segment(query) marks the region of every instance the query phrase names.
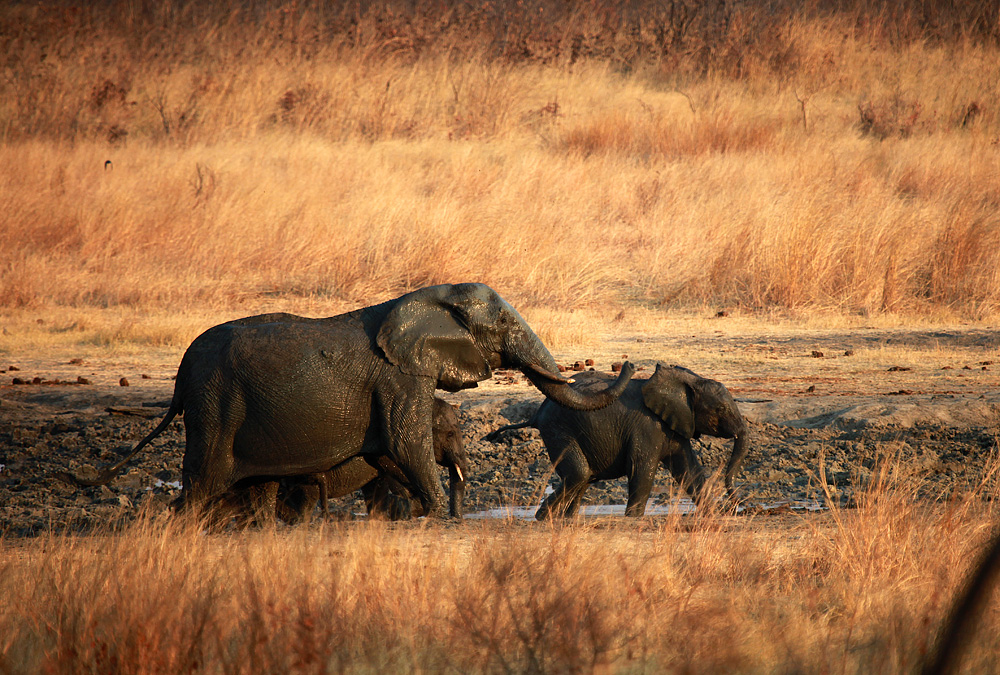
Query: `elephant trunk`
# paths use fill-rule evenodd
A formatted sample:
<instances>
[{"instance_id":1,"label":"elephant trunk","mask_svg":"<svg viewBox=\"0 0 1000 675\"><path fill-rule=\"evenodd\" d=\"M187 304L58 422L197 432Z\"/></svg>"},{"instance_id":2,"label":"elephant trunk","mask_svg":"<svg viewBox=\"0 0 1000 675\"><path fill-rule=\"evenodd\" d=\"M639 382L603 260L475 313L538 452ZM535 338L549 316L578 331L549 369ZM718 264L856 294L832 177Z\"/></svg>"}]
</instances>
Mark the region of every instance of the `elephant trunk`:
<instances>
[{"instance_id":1,"label":"elephant trunk","mask_svg":"<svg viewBox=\"0 0 1000 675\"><path fill-rule=\"evenodd\" d=\"M581 411L596 410L611 404L621 395L635 371L634 367L626 361L616 382L603 391L583 393L568 386L570 381L559 376L559 367L554 358L541 340L512 308L507 307L509 314L515 317L516 328L508 332L498 353L502 365L519 369L526 375L530 382L548 398L567 408Z\"/></svg>"},{"instance_id":2,"label":"elephant trunk","mask_svg":"<svg viewBox=\"0 0 1000 675\"><path fill-rule=\"evenodd\" d=\"M748 431L744 425L739 432L734 438L734 443L732 452L726 466L724 480L727 491L732 490L732 481L734 476L740 469L748 453L749 448Z\"/></svg>"},{"instance_id":3,"label":"elephant trunk","mask_svg":"<svg viewBox=\"0 0 1000 675\"><path fill-rule=\"evenodd\" d=\"M616 381L602 391L591 393L583 393L573 387L567 386L569 381L563 380L556 375L557 369L553 372L548 372L544 369L529 367L523 367L522 371L533 385L541 391L546 397L567 408L584 411L599 409L611 404L622 394L635 371L634 365L626 361Z\"/></svg>"},{"instance_id":4,"label":"elephant trunk","mask_svg":"<svg viewBox=\"0 0 1000 675\"><path fill-rule=\"evenodd\" d=\"M449 498L450 514L452 517L460 519L464 517L464 500L466 484L465 477L468 473L468 465L463 468L456 464L449 467L449 477L450 483Z\"/></svg>"}]
</instances>

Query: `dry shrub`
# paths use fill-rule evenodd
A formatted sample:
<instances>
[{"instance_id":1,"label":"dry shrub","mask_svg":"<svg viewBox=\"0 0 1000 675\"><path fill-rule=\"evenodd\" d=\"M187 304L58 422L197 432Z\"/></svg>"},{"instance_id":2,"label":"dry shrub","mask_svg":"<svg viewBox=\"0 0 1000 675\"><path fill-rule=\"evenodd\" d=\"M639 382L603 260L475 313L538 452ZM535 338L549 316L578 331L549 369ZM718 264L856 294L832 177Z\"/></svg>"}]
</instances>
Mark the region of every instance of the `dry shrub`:
<instances>
[{"instance_id":1,"label":"dry shrub","mask_svg":"<svg viewBox=\"0 0 1000 675\"><path fill-rule=\"evenodd\" d=\"M921 104L917 101L907 101L897 95L887 100L877 101L864 101L858 104L859 121L858 126L862 134L866 136L870 135L879 140L884 140L892 136L907 138L911 136L916 128L921 111Z\"/></svg>"},{"instance_id":2,"label":"dry shrub","mask_svg":"<svg viewBox=\"0 0 1000 675\"><path fill-rule=\"evenodd\" d=\"M970 204L959 202L944 224L932 248L933 253L927 268L927 291L929 300L934 303L953 304L962 302L962 298L979 297L990 303L996 302L987 288L994 287L1000 279L997 275L996 261L990 253L1000 247L1000 231L990 216L982 212L980 203Z\"/></svg>"},{"instance_id":3,"label":"dry shrub","mask_svg":"<svg viewBox=\"0 0 1000 675\"><path fill-rule=\"evenodd\" d=\"M458 653L480 656L468 665L477 672L581 672L607 664L623 653L639 656L642 640L634 618L649 611L639 593L616 587L619 576L608 569L609 565L627 566L623 558L609 560L609 553L583 544L577 534L557 531L549 538L532 537L526 542L516 531L502 534L500 546L496 540L474 542L472 565L455 597L455 623L463 641L455 645Z\"/></svg>"},{"instance_id":4,"label":"dry shrub","mask_svg":"<svg viewBox=\"0 0 1000 675\"><path fill-rule=\"evenodd\" d=\"M512 101L502 72L525 64L563 67L598 61L626 71L659 71L665 79L692 81L713 77L757 83L792 78L813 67L814 45L805 44L795 28L809 22L830 24L823 53L835 53L837 36L847 31L879 49L898 49L932 36L934 44L997 44L997 9L988 3L897 3L887 10L853 2L815 3L648 1L624 4L600 1L568 4L536 0L503 0L487 3L446 2L414 5L393 0L335 6L315 1L246 5L238 0L207 4L186 0L178 3L116 2L93 5L13 5L0 14L11 95L0 108L0 126L5 138L102 139L115 144L165 136L179 142L210 139L237 129L249 130L270 119L336 137L348 132L369 139L417 136L442 127L448 115L459 138L507 128ZM412 86L406 70L430 63L440 72L454 62L479 63L486 80L471 93L458 81L453 89L456 111L400 108L401 91ZM331 64L348 66L331 80Z\"/></svg>"},{"instance_id":5,"label":"dry shrub","mask_svg":"<svg viewBox=\"0 0 1000 675\"><path fill-rule=\"evenodd\" d=\"M651 111L641 114L617 111L566 129L562 135L561 143L567 152L588 156L595 153L612 153L636 156L649 160L664 159L668 160L711 153L729 153L736 154L757 151L773 144L778 126L775 121L755 119L742 119L729 110L718 110L704 115L695 115L693 120L678 119L675 115L664 115Z\"/></svg>"}]
</instances>

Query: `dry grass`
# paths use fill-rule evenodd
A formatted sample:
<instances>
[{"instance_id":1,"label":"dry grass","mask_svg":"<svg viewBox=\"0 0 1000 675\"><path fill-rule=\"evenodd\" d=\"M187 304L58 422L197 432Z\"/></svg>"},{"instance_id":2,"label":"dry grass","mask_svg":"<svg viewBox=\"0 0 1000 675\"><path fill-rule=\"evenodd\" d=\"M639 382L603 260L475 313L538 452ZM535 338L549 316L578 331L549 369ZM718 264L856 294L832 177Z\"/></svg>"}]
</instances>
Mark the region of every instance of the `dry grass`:
<instances>
[{"instance_id":1,"label":"dry grass","mask_svg":"<svg viewBox=\"0 0 1000 675\"><path fill-rule=\"evenodd\" d=\"M58 308L194 309L250 314L281 300L292 306L334 310L368 304L425 284L476 279L492 285L519 307L547 309L725 306L760 312L776 308L989 320L1000 306L1000 195L996 179L998 39L992 4L908 4L876 14L851 3L789 3L772 13L749 3L652 3L632 10L598 2L574 7L543 2L445 3L417 10L386 1L357 11L320 4L192 3L8 6L1 10L8 96L0 97L0 197L6 205L0 230L0 304L8 318Z\"/></svg>"},{"instance_id":2,"label":"dry grass","mask_svg":"<svg viewBox=\"0 0 1000 675\"><path fill-rule=\"evenodd\" d=\"M48 535L31 542L0 541L0 669L12 672L415 672L911 672L925 660L953 597L997 520L992 491L978 486L946 503L933 504L914 498L921 484L890 460L877 469L857 508L795 517L776 526L768 517L732 517L709 513L625 522L607 518L554 526L513 522L396 525L364 522L209 536L190 518L146 517L120 531L86 537ZM1000 617L994 603L979 621L965 659L969 672L991 672L998 667Z\"/></svg>"}]
</instances>

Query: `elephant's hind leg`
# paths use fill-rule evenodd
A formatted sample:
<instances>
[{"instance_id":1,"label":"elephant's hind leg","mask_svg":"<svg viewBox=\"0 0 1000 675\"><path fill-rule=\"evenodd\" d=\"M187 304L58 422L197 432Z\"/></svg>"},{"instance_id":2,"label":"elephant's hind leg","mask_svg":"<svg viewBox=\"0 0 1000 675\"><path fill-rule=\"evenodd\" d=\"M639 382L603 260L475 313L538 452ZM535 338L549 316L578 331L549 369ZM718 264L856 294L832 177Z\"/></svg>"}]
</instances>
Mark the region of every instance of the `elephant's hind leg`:
<instances>
[{"instance_id":1,"label":"elephant's hind leg","mask_svg":"<svg viewBox=\"0 0 1000 675\"><path fill-rule=\"evenodd\" d=\"M569 499L564 511L563 516L567 518L574 518L579 514L582 498L590 484L589 479L588 481L578 485Z\"/></svg>"},{"instance_id":2,"label":"elephant's hind leg","mask_svg":"<svg viewBox=\"0 0 1000 675\"><path fill-rule=\"evenodd\" d=\"M185 421L187 427L185 451L182 462L182 494L180 505L183 510L203 510L212 506L218 497L228 491L236 481L234 477L233 434L206 433L203 422L194 415L187 413Z\"/></svg>"},{"instance_id":3,"label":"elephant's hind leg","mask_svg":"<svg viewBox=\"0 0 1000 675\"><path fill-rule=\"evenodd\" d=\"M556 470L562 479L560 485L545 499L536 513L536 519L541 520L552 517L568 517L576 515L580 498L588 486L592 474L589 464L576 440L570 440L557 454L550 451L550 457L555 454L553 461Z\"/></svg>"}]
</instances>

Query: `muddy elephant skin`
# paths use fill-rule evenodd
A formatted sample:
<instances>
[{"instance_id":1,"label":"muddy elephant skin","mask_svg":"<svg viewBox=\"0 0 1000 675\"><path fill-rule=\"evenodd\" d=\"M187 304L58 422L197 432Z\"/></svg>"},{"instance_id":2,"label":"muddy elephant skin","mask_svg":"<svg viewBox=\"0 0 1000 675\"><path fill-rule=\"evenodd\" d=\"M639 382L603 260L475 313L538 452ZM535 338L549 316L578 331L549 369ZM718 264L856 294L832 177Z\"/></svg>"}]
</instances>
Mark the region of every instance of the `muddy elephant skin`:
<instances>
[{"instance_id":1,"label":"muddy elephant skin","mask_svg":"<svg viewBox=\"0 0 1000 675\"><path fill-rule=\"evenodd\" d=\"M734 439L734 445L724 473L725 487L731 490L733 477L741 465L748 451L747 427L734 399L720 382L700 377L686 368L658 364L654 375L647 380L632 380L619 399L607 407L593 411L575 411L544 401L529 422L505 426L488 435L486 440L497 441L502 431L532 426L539 429L548 454L563 482L543 502L536 514L538 520L554 516L574 516L578 511L581 498L590 482L623 477L628 477L627 516L644 515L658 465L662 464L697 502L701 500L707 476L691 446L690 440L705 435ZM571 386L582 393L606 387L609 377L598 373L584 373Z\"/></svg>"},{"instance_id":2,"label":"muddy elephant skin","mask_svg":"<svg viewBox=\"0 0 1000 675\"><path fill-rule=\"evenodd\" d=\"M286 522L293 523L308 521L318 502L325 513L324 491L327 499L345 496L358 490L362 490L369 516L397 520L420 516L424 513L410 498L410 492L404 476L397 466L382 453L367 453L353 458L323 473L305 477L290 477L271 483L267 487L275 490L274 498L264 495L266 500L274 499L274 507L270 511ZM435 396L433 418L433 443L435 462L449 471L449 514L455 518L463 518L466 477L470 475L469 459L462 441L461 429L455 407Z\"/></svg>"},{"instance_id":3,"label":"muddy elephant skin","mask_svg":"<svg viewBox=\"0 0 1000 675\"><path fill-rule=\"evenodd\" d=\"M445 498L434 462L431 420L435 388L456 392L491 377L493 367L519 368L542 393L565 406L592 410L612 403L624 389L633 371L630 363L613 386L586 393L568 386L551 354L513 307L487 286L475 283L426 287L383 303L329 318L312 319L285 314L271 314L232 321L210 328L194 340L180 361L171 406L162 421L121 462L101 472L96 481L75 480L82 484L105 484L177 415L184 414L186 434L180 507L203 507L241 480L322 473L378 445L399 469L424 513L437 517L446 515Z\"/></svg>"}]
</instances>

